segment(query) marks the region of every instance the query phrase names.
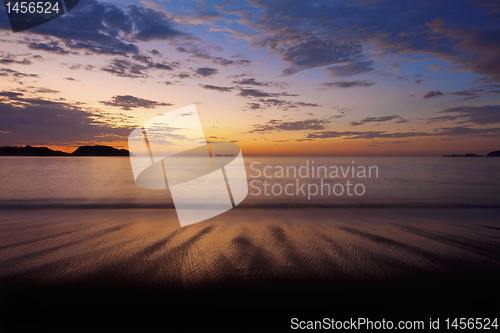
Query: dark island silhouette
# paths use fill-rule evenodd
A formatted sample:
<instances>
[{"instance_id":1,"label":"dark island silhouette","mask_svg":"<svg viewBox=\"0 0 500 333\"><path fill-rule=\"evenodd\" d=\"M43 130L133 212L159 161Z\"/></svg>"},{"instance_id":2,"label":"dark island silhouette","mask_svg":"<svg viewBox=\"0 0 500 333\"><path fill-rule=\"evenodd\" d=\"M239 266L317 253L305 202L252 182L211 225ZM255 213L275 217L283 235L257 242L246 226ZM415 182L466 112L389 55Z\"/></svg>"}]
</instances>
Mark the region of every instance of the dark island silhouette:
<instances>
[{"instance_id":1,"label":"dark island silhouette","mask_svg":"<svg viewBox=\"0 0 500 333\"><path fill-rule=\"evenodd\" d=\"M99 145L92 146L81 146L76 149L70 156L130 156L129 151L125 149L117 149L113 147L109 146Z\"/></svg>"},{"instance_id":2,"label":"dark island silhouette","mask_svg":"<svg viewBox=\"0 0 500 333\"><path fill-rule=\"evenodd\" d=\"M484 157L484 155L481 155L469 153L467 154L460 154L444 155L441 156L445 157ZM487 154L486 157L500 157L500 150L496 151L494 151Z\"/></svg>"},{"instance_id":3,"label":"dark island silhouette","mask_svg":"<svg viewBox=\"0 0 500 333\"><path fill-rule=\"evenodd\" d=\"M129 150L123 149L119 149L109 146L102 145L86 146L80 146L73 153L68 153L51 149L47 147L33 147L28 145L23 147L11 146L0 146L0 156L130 156Z\"/></svg>"},{"instance_id":4,"label":"dark island silhouette","mask_svg":"<svg viewBox=\"0 0 500 333\"><path fill-rule=\"evenodd\" d=\"M485 155L481 155L469 153L464 155L462 154L457 154L447 155L443 155L443 157L482 157Z\"/></svg>"},{"instance_id":5,"label":"dark island silhouette","mask_svg":"<svg viewBox=\"0 0 500 333\"><path fill-rule=\"evenodd\" d=\"M487 154L486 157L500 157L500 150L496 151L494 151Z\"/></svg>"}]
</instances>

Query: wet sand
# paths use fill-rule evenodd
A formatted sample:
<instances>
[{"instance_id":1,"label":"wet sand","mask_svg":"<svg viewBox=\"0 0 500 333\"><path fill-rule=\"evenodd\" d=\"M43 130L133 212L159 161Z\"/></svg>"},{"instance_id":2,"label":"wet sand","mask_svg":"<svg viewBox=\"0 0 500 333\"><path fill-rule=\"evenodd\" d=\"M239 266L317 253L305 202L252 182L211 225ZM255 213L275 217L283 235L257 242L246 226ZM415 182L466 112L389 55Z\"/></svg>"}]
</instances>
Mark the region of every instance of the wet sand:
<instances>
[{"instance_id":1,"label":"wet sand","mask_svg":"<svg viewBox=\"0 0 500 333\"><path fill-rule=\"evenodd\" d=\"M290 318L316 319L361 317L395 319L402 318L427 320L431 317L481 317L500 312L498 304L500 273L500 209L356 209L235 209L207 221L182 228L178 224L175 211L171 209L4 210L0 212L0 296L2 300L0 331L11 331L100 329L107 331L134 328L141 331L156 329L163 331L191 329L272 330L290 329Z\"/></svg>"}]
</instances>

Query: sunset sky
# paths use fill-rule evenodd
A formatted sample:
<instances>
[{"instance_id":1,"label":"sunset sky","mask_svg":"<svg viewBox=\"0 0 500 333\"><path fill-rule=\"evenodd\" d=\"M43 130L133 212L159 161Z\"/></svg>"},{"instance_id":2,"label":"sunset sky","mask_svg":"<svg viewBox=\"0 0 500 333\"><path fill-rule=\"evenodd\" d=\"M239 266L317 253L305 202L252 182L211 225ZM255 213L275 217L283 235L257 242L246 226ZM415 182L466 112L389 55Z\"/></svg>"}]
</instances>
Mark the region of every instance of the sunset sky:
<instances>
[{"instance_id":1,"label":"sunset sky","mask_svg":"<svg viewBox=\"0 0 500 333\"><path fill-rule=\"evenodd\" d=\"M413 1L391 0L295 1L260 0L180 1L108 1L80 0L79 4L67 14L41 26L12 34L4 5L0 5L0 146L15 145L45 146L70 152L80 145L101 144L127 149L127 137L135 127L159 114L195 103L208 141L237 142L245 155L428 156L456 153L486 153L500 149L500 2L493 0Z\"/></svg>"}]
</instances>

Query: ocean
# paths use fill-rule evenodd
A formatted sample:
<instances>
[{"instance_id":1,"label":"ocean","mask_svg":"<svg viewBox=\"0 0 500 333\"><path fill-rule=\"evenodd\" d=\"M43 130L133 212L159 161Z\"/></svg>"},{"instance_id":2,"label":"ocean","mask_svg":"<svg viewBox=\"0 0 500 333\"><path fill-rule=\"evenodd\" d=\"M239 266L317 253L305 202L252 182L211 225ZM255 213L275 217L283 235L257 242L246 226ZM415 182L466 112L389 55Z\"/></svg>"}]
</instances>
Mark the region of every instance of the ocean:
<instances>
[{"instance_id":1,"label":"ocean","mask_svg":"<svg viewBox=\"0 0 500 333\"><path fill-rule=\"evenodd\" d=\"M142 331L162 329L166 331L293 331L290 321L347 321L358 318L374 321L417 321L429 329L430 320L444 323L447 318L478 318L494 320L500 312L499 294L500 265L500 158L258 157L244 157L250 192L237 207L204 221L181 227L169 190L149 190L136 186L128 157L1 157L0 165L0 330L8 332L59 331Z\"/></svg>"},{"instance_id":2,"label":"ocean","mask_svg":"<svg viewBox=\"0 0 500 333\"><path fill-rule=\"evenodd\" d=\"M252 157L244 157L250 191L241 207L362 207L500 207L500 159L489 158L397 157ZM125 157L0 157L0 208L39 208L173 208L173 203L169 191L142 189L135 184L129 159Z\"/></svg>"}]
</instances>

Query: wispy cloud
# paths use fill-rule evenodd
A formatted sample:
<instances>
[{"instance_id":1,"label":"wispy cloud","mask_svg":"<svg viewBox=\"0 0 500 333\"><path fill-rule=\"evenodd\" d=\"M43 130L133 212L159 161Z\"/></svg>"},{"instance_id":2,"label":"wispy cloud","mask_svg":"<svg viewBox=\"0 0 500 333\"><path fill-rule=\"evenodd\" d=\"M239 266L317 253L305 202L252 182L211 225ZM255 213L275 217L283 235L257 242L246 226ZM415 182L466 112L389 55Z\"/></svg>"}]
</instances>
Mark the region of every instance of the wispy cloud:
<instances>
[{"instance_id":1,"label":"wispy cloud","mask_svg":"<svg viewBox=\"0 0 500 333\"><path fill-rule=\"evenodd\" d=\"M118 107L124 110L131 110L134 108L146 108L150 109L152 108L156 108L160 106L171 106L174 104L170 103L159 102L151 100L140 98L129 95L118 95L113 97L111 101L100 101L100 103L107 106Z\"/></svg>"},{"instance_id":2,"label":"wispy cloud","mask_svg":"<svg viewBox=\"0 0 500 333\"><path fill-rule=\"evenodd\" d=\"M429 123L435 122L452 121L458 121L458 123L470 123L479 125L483 125L500 123L500 105L485 105L474 107L464 106L446 109L438 112L438 113L443 114L448 114L443 116L437 117L433 117L428 119Z\"/></svg>"},{"instance_id":3,"label":"wispy cloud","mask_svg":"<svg viewBox=\"0 0 500 333\"><path fill-rule=\"evenodd\" d=\"M312 119L296 121L285 121L273 119L262 125L255 125L253 130L249 133L260 132L283 131L292 131L315 130L319 130L324 129L328 121L324 120L316 119Z\"/></svg>"},{"instance_id":4,"label":"wispy cloud","mask_svg":"<svg viewBox=\"0 0 500 333\"><path fill-rule=\"evenodd\" d=\"M357 126L362 125L368 123L373 123L371 122L380 123L385 122L397 119L396 123L404 123L409 121L405 119L399 115L392 115L390 116L371 117L367 117L357 122L351 122L350 125L353 126Z\"/></svg>"},{"instance_id":5,"label":"wispy cloud","mask_svg":"<svg viewBox=\"0 0 500 333\"><path fill-rule=\"evenodd\" d=\"M435 91L430 91L426 93L423 97L425 99L439 97L445 96L444 95L441 91L437 90Z\"/></svg>"},{"instance_id":6,"label":"wispy cloud","mask_svg":"<svg viewBox=\"0 0 500 333\"><path fill-rule=\"evenodd\" d=\"M327 87L342 88L363 87L368 87L372 86L376 84L376 82L369 81L363 80L359 80L355 81L345 81L327 82L320 84L323 86Z\"/></svg>"}]
</instances>

